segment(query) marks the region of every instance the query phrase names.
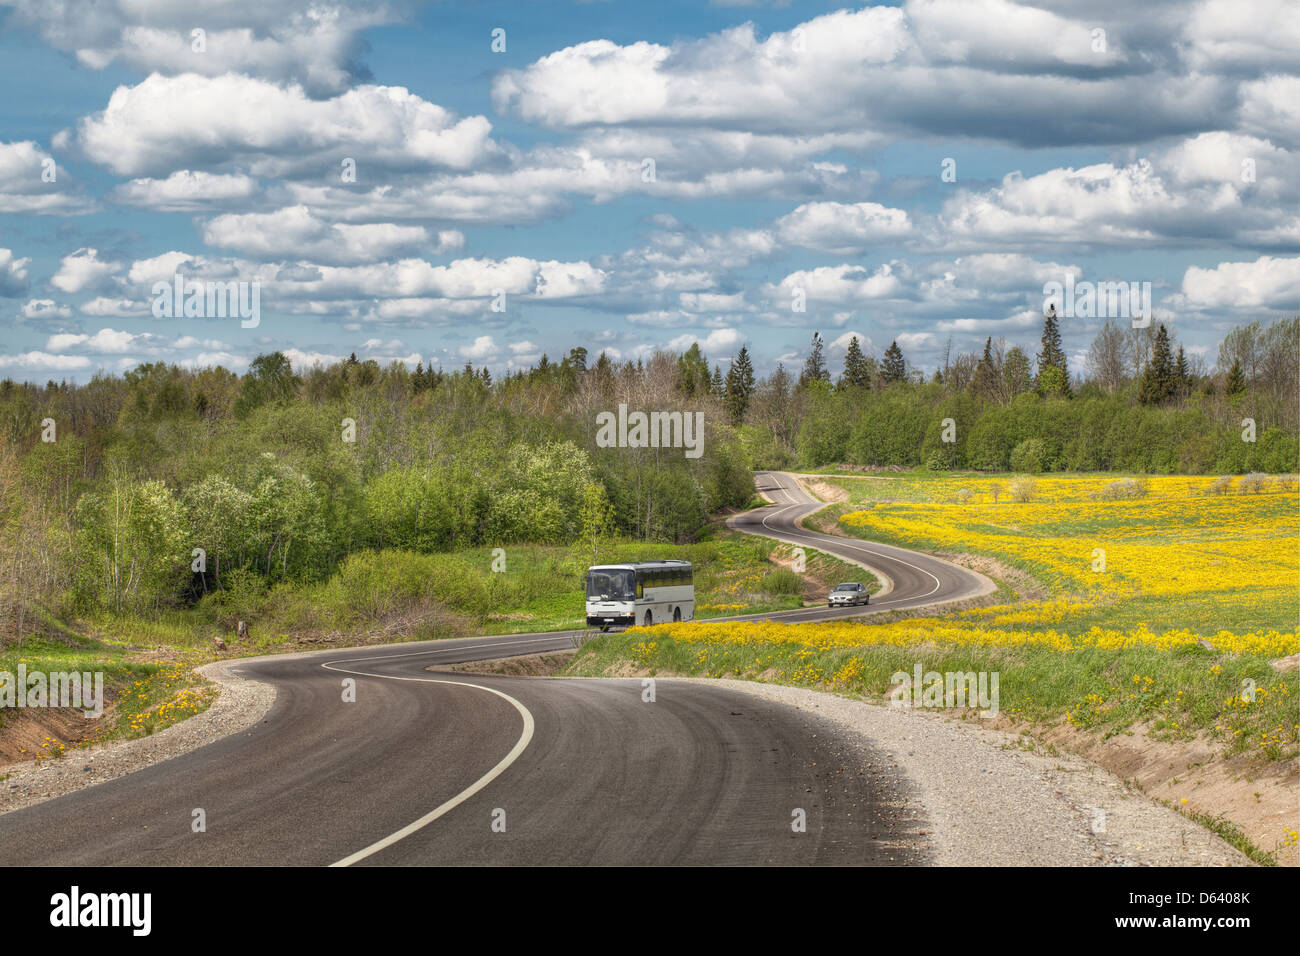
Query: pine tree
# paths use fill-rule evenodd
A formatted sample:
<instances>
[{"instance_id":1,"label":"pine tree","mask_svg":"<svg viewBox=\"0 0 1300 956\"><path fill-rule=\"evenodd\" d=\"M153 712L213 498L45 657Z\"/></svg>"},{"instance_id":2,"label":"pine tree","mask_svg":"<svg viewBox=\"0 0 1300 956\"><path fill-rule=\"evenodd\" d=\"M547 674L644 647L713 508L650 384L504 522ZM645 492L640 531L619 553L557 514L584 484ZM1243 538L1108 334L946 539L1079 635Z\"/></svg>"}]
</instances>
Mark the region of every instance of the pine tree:
<instances>
[{"instance_id":1,"label":"pine tree","mask_svg":"<svg viewBox=\"0 0 1300 956\"><path fill-rule=\"evenodd\" d=\"M1043 394L1059 394L1067 397L1071 394L1067 361L1063 349L1055 307L1051 305L1045 317L1040 352L1038 356L1038 391Z\"/></svg>"},{"instance_id":2,"label":"pine tree","mask_svg":"<svg viewBox=\"0 0 1300 956\"><path fill-rule=\"evenodd\" d=\"M1139 400L1142 404L1155 405L1165 403L1174 397L1177 387L1171 347L1166 326L1162 322L1158 329L1150 360L1143 372L1139 388Z\"/></svg>"},{"instance_id":3,"label":"pine tree","mask_svg":"<svg viewBox=\"0 0 1300 956\"><path fill-rule=\"evenodd\" d=\"M1174 375L1176 391L1176 397L1181 398L1190 393L1193 383L1185 353L1184 347L1180 345L1178 349L1176 360L1174 366Z\"/></svg>"},{"instance_id":4,"label":"pine tree","mask_svg":"<svg viewBox=\"0 0 1300 956\"><path fill-rule=\"evenodd\" d=\"M1240 364L1239 360L1235 359L1229 373L1226 385L1226 395L1233 396L1239 395L1245 392L1246 388L1245 376Z\"/></svg>"},{"instance_id":5,"label":"pine tree","mask_svg":"<svg viewBox=\"0 0 1300 956\"><path fill-rule=\"evenodd\" d=\"M699 342L694 342L678 360L678 388L689 397L709 390L709 371L706 358L700 349Z\"/></svg>"},{"instance_id":6,"label":"pine tree","mask_svg":"<svg viewBox=\"0 0 1300 956\"><path fill-rule=\"evenodd\" d=\"M902 352L895 339L884 354L881 372L882 381L887 385L903 381L906 376L906 363Z\"/></svg>"},{"instance_id":7,"label":"pine tree","mask_svg":"<svg viewBox=\"0 0 1300 956\"><path fill-rule=\"evenodd\" d=\"M844 369L841 384L847 387L870 389L870 368L859 345L857 336L852 336L845 356Z\"/></svg>"},{"instance_id":8,"label":"pine tree","mask_svg":"<svg viewBox=\"0 0 1300 956\"><path fill-rule=\"evenodd\" d=\"M990 336L986 340L983 354L976 367L972 383L973 390L980 398L991 398L997 391L997 373L992 357Z\"/></svg>"},{"instance_id":9,"label":"pine tree","mask_svg":"<svg viewBox=\"0 0 1300 956\"><path fill-rule=\"evenodd\" d=\"M826 367L823 352L823 342L819 332L814 332L811 345L810 353L805 363L800 379L800 386L806 386L813 381L830 381L830 375Z\"/></svg>"},{"instance_id":10,"label":"pine tree","mask_svg":"<svg viewBox=\"0 0 1300 956\"><path fill-rule=\"evenodd\" d=\"M722 397L725 392L725 386L723 377L719 366L715 364L714 370L709 385L709 391L713 396Z\"/></svg>"},{"instance_id":11,"label":"pine tree","mask_svg":"<svg viewBox=\"0 0 1300 956\"><path fill-rule=\"evenodd\" d=\"M747 348L743 345L738 354L731 364L725 382L725 394L724 403L730 416L733 425L740 425L748 408L755 386L755 379Z\"/></svg>"}]
</instances>

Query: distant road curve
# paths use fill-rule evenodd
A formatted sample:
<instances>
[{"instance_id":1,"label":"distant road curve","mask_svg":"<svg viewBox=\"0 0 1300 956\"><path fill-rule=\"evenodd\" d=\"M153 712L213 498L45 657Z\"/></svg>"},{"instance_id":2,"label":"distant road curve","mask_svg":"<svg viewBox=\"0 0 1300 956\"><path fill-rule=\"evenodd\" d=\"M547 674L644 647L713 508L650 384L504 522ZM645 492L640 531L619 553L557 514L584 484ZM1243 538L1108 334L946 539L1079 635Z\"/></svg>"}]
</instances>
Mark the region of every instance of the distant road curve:
<instances>
[{"instance_id":1,"label":"distant road curve","mask_svg":"<svg viewBox=\"0 0 1300 956\"><path fill-rule=\"evenodd\" d=\"M866 567L882 579L882 594L873 596L869 606L843 609L815 608L740 617L731 620L776 620L791 622L830 620L959 601L991 593L997 586L984 575L931 556L890 545L810 531L799 525L798 521L826 505L805 492L793 475L782 472L758 472L755 476L757 491L775 503L730 517L726 524L736 530L822 551L846 561Z\"/></svg>"}]
</instances>

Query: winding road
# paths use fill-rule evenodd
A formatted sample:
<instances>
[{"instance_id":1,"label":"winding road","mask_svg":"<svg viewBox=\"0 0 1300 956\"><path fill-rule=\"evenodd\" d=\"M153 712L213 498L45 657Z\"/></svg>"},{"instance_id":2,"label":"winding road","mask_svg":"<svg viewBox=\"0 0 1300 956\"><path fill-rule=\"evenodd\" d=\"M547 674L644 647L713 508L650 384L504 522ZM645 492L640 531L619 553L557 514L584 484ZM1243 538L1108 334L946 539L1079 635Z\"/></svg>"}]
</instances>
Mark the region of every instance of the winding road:
<instances>
[{"instance_id":1,"label":"winding road","mask_svg":"<svg viewBox=\"0 0 1300 956\"><path fill-rule=\"evenodd\" d=\"M246 659L229 663L235 674L273 685L277 699L264 720L251 729L128 775L0 816L0 865L159 865L654 864L925 863L908 782L890 762L820 718L738 691L683 680L514 678L429 670L440 665L573 648L571 633L550 633L449 640ZM806 531L797 520L821 506L785 473L760 473L757 486L775 504L730 518L736 529L818 549L871 568L888 585L868 608L799 610L759 616L793 622L824 620L968 598L993 589L987 578L940 560L893 547ZM196 809L204 811L205 832L191 829ZM344 701L348 681L355 682L355 702Z\"/></svg>"}]
</instances>

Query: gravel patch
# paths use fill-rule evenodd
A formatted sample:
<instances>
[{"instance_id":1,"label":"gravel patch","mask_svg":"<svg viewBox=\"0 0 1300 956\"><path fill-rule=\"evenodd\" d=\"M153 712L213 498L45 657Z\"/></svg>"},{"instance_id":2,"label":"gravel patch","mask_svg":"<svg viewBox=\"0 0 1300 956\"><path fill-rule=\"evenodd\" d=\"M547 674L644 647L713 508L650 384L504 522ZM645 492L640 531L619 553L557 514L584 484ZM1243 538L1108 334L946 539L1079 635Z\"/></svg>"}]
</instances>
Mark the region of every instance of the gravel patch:
<instances>
[{"instance_id":1,"label":"gravel patch","mask_svg":"<svg viewBox=\"0 0 1300 956\"><path fill-rule=\"evenodd\" d=\"M1156 803L1091 762L1069 754L1048 755L1020 749L1021 737L930 712L873 704L813 690L750 681L673 678L715 684L794 707L827 719L888 757L886 771L896 768L912 783L912 795L921 802L930 832L928 849L935 864L953 866L1248 866L1252 861L1216 835L1169 808Z\"/></svg>"},{"instance_id":2,"label":"gravel patch","mask_svg":"<svg viewBox=\"0 0 1300 956\"><path fill-rule=\"evenodd\" d=\"M218 661L198 668L198 673L218 684L219 695L208 709L147 737L70 750L64 757L12 765L4 770L8 777L0 781L0 813L5 813L90 787L181 755L253 726L263 720L275 700L276 692L272 686L236 676L230 669L237 661Z\"/></svg>"}]
</instances>

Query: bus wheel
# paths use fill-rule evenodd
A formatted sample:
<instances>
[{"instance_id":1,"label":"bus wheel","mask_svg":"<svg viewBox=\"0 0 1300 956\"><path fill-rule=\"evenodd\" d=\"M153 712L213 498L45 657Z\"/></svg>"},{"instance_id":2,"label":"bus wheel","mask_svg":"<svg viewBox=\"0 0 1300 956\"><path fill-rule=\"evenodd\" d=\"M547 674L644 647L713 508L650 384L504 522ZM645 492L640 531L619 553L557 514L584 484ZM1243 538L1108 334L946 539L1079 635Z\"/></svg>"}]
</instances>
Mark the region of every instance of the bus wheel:
<instances>
[{"instance_id":1,"label":"bus wheel","mask_svg":"<svg viewBox=\"0 0 1300 956\"><path fill-rule=\"evenodd\" d=\"M647 610L645 615L644 626L648 626L652 625L653 621L652 611Z\"/></svg>"},{"instance_id":2,"label":"bus wheel","mask_svg":"<svg viewBox=\"0 0 1300 956\"><path fill-rule=\"evenodd\" d=\"M674 608L673 619L674 622L680 622L682 619L681 611L680 607Z\"/></svg>"}]
</instances>

